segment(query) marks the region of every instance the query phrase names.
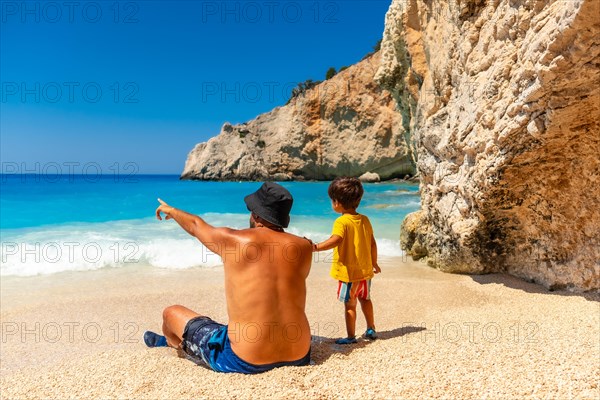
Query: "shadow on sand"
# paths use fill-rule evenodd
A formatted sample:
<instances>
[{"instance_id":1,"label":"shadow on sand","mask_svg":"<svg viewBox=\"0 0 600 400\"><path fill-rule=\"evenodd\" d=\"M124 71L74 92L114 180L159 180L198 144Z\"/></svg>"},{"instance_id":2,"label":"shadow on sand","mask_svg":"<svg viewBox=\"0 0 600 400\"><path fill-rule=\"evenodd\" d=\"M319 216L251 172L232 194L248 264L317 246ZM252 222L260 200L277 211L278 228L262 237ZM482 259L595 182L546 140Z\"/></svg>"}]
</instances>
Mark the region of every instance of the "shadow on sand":
<instances>
[{"instance_id":1,"label":"shadow on sand","mask_svg":"<svg viewBox=\"0 0 600 400\"><path fill-rule=\"evenodd\" d=\"M313 336L311 346L311 360L317 365L321 364L334 354L339 354L348 355L353 351L369 345L371 341L357 336L358 343L349 345L338 345L334 343L336 339L319 336ZM401 328L397 328L392 330L378 332L378 337L377 341L390 339L425 330L426 328L419 326L406 326Z\"/></svg>"},{"instance_id":2,"label":"shadow on sand","mask_svg":"<svg viewBox=\"0 0 600 400\"><path fill-rule=\"evenodd\" d=\"M468 275L474 281L482 285L491 284L500 284L509 288L521 290L530 293L565 296L572 297L582 297L589 301L600 302L600 292L596 291L582 292L572 292L566 289L547 289L540 284L523 280L507 274L497 273L482 275Z\"/></svg>"}]
</instances>

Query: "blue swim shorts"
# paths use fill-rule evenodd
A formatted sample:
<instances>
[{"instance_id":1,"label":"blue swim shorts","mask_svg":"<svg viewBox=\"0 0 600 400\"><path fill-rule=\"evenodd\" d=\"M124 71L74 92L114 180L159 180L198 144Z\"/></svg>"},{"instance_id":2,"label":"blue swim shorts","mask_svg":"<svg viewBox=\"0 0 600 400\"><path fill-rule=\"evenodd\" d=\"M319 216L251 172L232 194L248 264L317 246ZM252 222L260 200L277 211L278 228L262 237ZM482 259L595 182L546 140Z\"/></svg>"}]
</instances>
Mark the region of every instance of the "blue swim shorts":
<instances>
[{"instance_id":1,"label":"blue swim shorts","mask_svg":"<svg viewBox=\"0 0 600 400\"><path fill-rule=\"evenodd\" d=\"M257 365L249 363L243 360L236 355L231 348L226 325L220 324L207 317L197 317L188 321L183 334L182 349L187 354L190 359L200 365L208 367L215 371L229 373L234 372L248 374L255 374L265 372L278 367L287 366L303 366L310 364L310 348L306 356L298 360L289 362L283 362L261 365Z\"/></svg>"}]
</instances>

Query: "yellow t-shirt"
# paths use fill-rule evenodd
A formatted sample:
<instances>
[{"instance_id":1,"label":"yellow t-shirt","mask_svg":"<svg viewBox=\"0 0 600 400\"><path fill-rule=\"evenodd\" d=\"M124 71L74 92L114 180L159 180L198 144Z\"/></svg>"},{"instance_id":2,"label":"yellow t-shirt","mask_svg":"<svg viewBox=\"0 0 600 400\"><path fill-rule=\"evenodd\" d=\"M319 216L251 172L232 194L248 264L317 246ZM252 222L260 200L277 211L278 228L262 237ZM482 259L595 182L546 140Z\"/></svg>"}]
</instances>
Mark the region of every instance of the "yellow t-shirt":
<instances>
[{"instance_id":1,"label":"yellow t-shirt","mask_svg":"<svg viewBox=\"0 0 600 400\"><path fill-rule=\"evenodd\" d=\"M342 237L343 241L334 249L332 266L330 271L330 275L337 280L345 282L354 282L372 278L374 275L371 254L371 242L373 234L373 230L368 217L360 214L354 215L348 214L344 214L335 220L332 231L332 235L336 235Z\"/></svg>"}]
</instances>

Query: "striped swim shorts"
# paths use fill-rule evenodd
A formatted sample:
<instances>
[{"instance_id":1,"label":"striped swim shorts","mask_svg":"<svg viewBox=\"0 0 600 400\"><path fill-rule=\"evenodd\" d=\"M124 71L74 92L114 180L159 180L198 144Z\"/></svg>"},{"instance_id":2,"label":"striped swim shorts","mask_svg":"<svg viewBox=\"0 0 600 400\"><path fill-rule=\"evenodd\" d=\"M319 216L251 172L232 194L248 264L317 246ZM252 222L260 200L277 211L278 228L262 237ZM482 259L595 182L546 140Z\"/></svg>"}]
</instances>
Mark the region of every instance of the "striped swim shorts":
<instances>
[{"instance_id":1,"label":"striped swim shorts","mask_svg":"<svg viewBox=\"0 0 600 400\"><path fill-rule=\"evenodd\" d=\"M345 282L339 281L338 284L337 297L339 301L345 303L352 299L361 298L359 299L369 300L370 298L371 279L354 282Z\"/></svg>"}]
</instances>

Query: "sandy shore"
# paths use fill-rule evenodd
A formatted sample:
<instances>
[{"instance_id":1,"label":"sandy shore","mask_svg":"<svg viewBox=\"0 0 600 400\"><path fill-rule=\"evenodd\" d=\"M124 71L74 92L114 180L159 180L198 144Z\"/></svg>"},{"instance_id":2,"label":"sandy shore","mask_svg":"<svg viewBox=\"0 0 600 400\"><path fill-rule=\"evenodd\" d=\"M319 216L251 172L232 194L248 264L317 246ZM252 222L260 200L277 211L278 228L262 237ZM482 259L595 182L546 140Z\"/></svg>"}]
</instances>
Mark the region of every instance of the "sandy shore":
<instances>
[{"instance_id":1,"label":"sandy shore","mask_svg":"<svg viewBox=\"0 0 600 400\"><path fill-rule=\"evenodd\" d=\"M45 277L2 279L0 319L2 326L0 374L2 398L340 398L348 399L381 398L559 398L600 399L600 297L596 294L573 294L565 292L548 292L541 287L502 275L474 276L444 274L414 262L391 259L382 262L383 273L373 282L373 296L380 339L374 342L362 341L353 346L336 346L332 340L344 334L342 305L335 301L335 282L327 276L327 264L315 263L309 281L307 312L313 331L313 365L305 367L286 367L255 376L216 373L196 366L169 349L147 349L140 338L145 329L160 330L161 310L168 304L182 304L221 321L226 320L221 269L169 271L141 267L80 273L66 273ZM360 316L356 332L363 332L366 326Z\"/></svg>"}]
</instances>

